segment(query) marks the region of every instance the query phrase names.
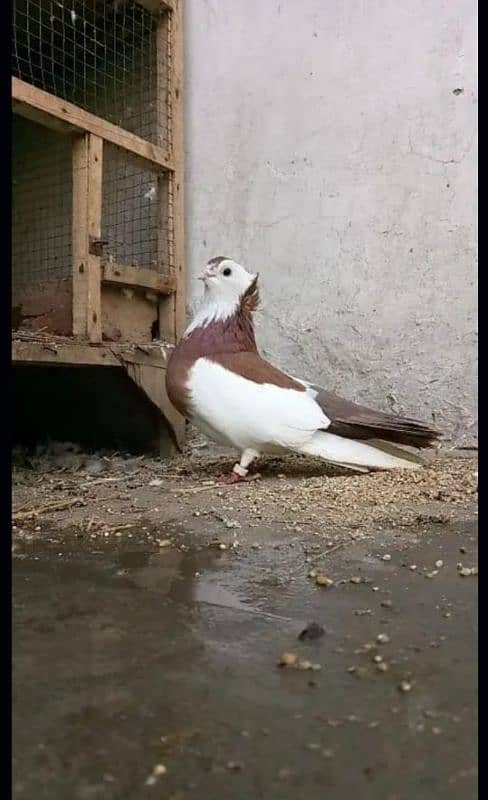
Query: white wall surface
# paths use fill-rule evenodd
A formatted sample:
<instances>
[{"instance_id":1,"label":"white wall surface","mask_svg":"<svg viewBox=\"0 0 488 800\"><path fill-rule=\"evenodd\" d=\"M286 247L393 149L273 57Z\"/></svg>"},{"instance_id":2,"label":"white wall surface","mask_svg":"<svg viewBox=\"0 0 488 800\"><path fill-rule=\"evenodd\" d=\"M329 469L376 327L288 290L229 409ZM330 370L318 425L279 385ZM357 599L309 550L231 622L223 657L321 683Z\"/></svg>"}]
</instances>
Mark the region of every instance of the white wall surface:
<instances>
[{"instance_id":1,"label":"white wall surface","mask_svg":"<svg viewBox=\"0 0 488 800\"><path fill-rule=\"evenodd\" d=\"M433 421L459 444L472 444L476 437L476 56L476 9L472 0L245 0L185 0L186 96L186 220L190 305L202 291L194 277L211 256L228 255L261 274L263 305L257 328L262 352L272 362L357 401Z\"/></svg>"}]
</instances>

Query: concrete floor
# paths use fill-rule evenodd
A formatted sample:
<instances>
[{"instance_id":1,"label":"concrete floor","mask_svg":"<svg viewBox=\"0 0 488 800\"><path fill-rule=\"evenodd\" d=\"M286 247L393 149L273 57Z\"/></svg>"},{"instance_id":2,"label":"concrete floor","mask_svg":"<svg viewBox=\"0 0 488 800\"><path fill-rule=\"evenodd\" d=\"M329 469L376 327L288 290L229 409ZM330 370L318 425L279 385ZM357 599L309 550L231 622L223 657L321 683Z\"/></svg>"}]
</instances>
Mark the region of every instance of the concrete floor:
<instances>
[{"instance_id":1,"label":"concrete floor","mask_svg":"<svg viewBox=\"0 0 488 800\"><path fill-rule=\"evenodd\" d=\"M279 530L253 528L246 552L199 547L190 537L186 546L153 547L141 530L128 540L103 543L71 537L60 544L47 533L17 550L14 560L14 793L15 800L136 800L144 797L209 800L313 800L326 797L330 800L426 800L476 797L477 753L477 577L460 577L456 563L477 564L476 522L448 526L434 525L406 541L383 530L367 541L354 542L312 562L302 557L313 537L292 537ZM276 664L284 650L321 665L320 672L280 667ZM323 625L325 635L306 643L296 638L309 621ZM319 588L307 573L314 567L335 580L334 588ZM378 644L377 635L385 633L390 641ZM378 670L378 655L389 668ZM428 578L440 558L444 565Z\"/></svg>"}]
</instances>

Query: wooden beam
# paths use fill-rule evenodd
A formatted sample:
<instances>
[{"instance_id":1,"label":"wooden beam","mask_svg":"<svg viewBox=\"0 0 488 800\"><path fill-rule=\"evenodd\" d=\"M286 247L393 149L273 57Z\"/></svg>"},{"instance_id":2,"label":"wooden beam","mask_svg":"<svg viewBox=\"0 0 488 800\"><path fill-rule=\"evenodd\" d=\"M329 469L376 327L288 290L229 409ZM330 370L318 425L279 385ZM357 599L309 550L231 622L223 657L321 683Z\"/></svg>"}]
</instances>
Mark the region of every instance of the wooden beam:
<instances>
[{"instance_id":1,"label":"wooden beam","mask_svg":"<svg viewBox=\"0 0 488 800\"><path fill-rule=\"evenodd\" d=\"M175 279L176 290L173 296L161 300L159 308L159 321L161 336L177 342L186 327L186 297L184 241L184 151L183 128L183 37L182 0L174 0L172 11L161 18L158 39L158 47L169 47L168 62L170 66L170 95L169 100L171 111L169 115L170 129L168 133L171 143L171 153L174 169L170 176L161 175L159 181L159 221L160 261L164 253L169 260L172 273ZM160 103L160 114L167 114L166 96L162 94L160 89L158 96ZM164 182L169 180L169 192Z\"/></svg>"},{"instance_id":2,"label":"wooden beam","mask_svg":"<svg viewBox=\"0 0 488 800\"><path fill-rule=\"evenodd\" d=\"M82 343L37 342L12 341L12 363L36 364L40 365L45 364L64 366L120 366L120 359L107 347L95 347Z\"/></svg>"},{"instance_id":3,"label":"wooden beam","mask_svg":"<svg viewBox=\"0 0 488 800\"><path fill-rule=\"evenodd\" d=\"M35 364L57 364L61 366L124 366L130 364L152 367L159 370L165 370L169 353L166 348L148 343L139 345L110 343L90 344L66 337L44 337L42 333L38 341L32 333L32 341L24 338L15 338L14 332L12 343L12 361L16 363ZM164 378L160 378L162 387L164 387Z\"/></svg>"},{"instance_id":4,"label":"wooden beam","mask_svg":"<svg viewBox=\"0 0 488 800\"><path fill-rule=\"evenodd\" d=\"M174 164L174 171L170 177L172 185L174 255L174 265L176 281L175 306L175 341L179 339L183 333L186 326L186 285L184 241L184 154L183 115L183 81L184 77L183 68L183 0L174 0L174 9L171 14L172 68L171 88L172 94L172 118L173 122L172 139L172 157Z\"/></svg>"},{"instance_id":5,"label":"wooden beam","mask_svg":"<svg viewBox=\"0 0 488 800\"><path fill-rule=\"evenodd\" d=\"M171 276L165 276L153 270L122 265L112 262L107 262L102 265L102 281L105 283L145 289L150 290L162 295L171 295L175 290L175 279Z\"/></svg>"},{"instance_id":6,"label":"wooden beam","mask_svg":"<svg viewBox=\"0 0 488 800\"><path fill-rule=\"evenodd\" d=\"M101 236L103 152L103 140L99 137L88 133L75 138L73 144L73 334L93 342L100 342L102 337L101 286L101 259L92 246Z\"/></svg>"},{"instance_id":7,"label":"wooden beam","mask_svg":"<svg viewBox=\"0 0 488 800\"><path fill-rule=\"evenodd\" d=\"M89 132L165 170L172 170L173 166L163 148L153 144L95 115L85 111L77 106L17 78L12 77L12 89L13 111L34 121L63 133L84 132Z\"/></svg>"}]
</instances>

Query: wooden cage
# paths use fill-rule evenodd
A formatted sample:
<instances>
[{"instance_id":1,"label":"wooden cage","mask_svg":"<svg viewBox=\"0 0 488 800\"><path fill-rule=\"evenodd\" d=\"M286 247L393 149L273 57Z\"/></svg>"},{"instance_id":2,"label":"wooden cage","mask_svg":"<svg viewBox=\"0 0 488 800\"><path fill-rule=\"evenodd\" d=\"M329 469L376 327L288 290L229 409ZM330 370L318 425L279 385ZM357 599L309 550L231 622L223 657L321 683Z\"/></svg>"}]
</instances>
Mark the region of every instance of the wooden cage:
<instances>
[{"instance_id":1,"label":"wooden cage","mask_svg":"<svg viewBox=\"0 0 488 800\"><path fill-rule=\"evenodd\" d=\"M174 343L183 329L185 311L183 209L182 55L182 0L14 0L12 63L13 138L12 195L13 216L12 253L13 361L19 363L54 363L122 366L156 406L181 442L184 424L168 402L164 389L165 345Z\"/></svg>"}]
</instances>

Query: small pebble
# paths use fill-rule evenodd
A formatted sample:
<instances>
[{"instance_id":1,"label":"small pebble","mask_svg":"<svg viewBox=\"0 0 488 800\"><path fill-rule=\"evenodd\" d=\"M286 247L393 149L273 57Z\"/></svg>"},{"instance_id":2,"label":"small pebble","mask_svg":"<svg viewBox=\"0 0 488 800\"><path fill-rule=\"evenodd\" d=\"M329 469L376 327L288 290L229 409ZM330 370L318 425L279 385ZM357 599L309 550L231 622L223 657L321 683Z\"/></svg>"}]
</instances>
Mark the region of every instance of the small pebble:
<instances>
[{"instance_id":1,"label":"small pebble","mask_svg":"<svg viewBox=\"0 0 488 800\"><path fill-rule=\"evenodd\" d=\"M381 606L385 608L392 608L392 604L393 605L391 600L385 600L381 602Z\"/></svg>"},{"instance_id":2,"label":"small pebble","mask_svg":"<svg viewBox=\"0 0 488 800\"><path fill-rule=\"evenodd\" d=\"M376 638L377 642L380 644L385 644L390 642L390 637L385 633L380 633Z\"/></svg>"},{"instance_id":3,"label":"small pebble","mask_svg":"<svg viewBox=\"0 0 488 800\"><path fill-rule=\"evenodd\" d=\"M383 661L383 657L380 655L376 655L373 657L373 661L376 663L380 663Z\"/></svg>"},{"instance_id":4,"label":"small pebble","mask_svg":"<svg viewBox=\"0 0 488 800\"><path fill-rule=\"evenodd\" d=\"M243 767L243 766L242 762L238 761L229 761L227 764L227 768L231 771L242 771Z\"/></svg>"},{"instance_id":5,"label":"small pebble","mask_svg":"<svg viewBox=\"0 0 488 800\"><path fill-rule=\"evenodd\" d=\"M350 583L357 584L358 584L362 583L363 579L359 576L354 576L349 579Z\"/></svg>"},{"instance_id":6,"label":"small pebble","mask_svg":"<svg viewBox=\"0 0 488 800\"><path fill-rule=\"evenodd\" d=\"M377 586L373 586L372 589L373 592L375 592L379 591L379 587Z\"/></svg>"},{"instance_id":7,"label":"small pebble","mask_svg":"<svg viewBox=\"0 0 488 800\"><path fill-rule=\"evenodd\" d=\"M298 639L302 641L305 640L314 640L321 637L325 633L324 628L317 623L313 622L306 626L306 628L302 630L298 636Z\"/></svg>"},{"instance_id":8,"label":"small pebble","mask_svg":"<svg viewBox=\"0 0 488 800\"><path fill-rule=\"evenodd\" d=\"M407 680L403 680L399 685L399 690L405 693L410 692L412 688L412 684L408 681Z\"/></svg>"},{"instance_id":9,"label":"small pebble","mask_svg":"<svg viewBox=\"0 0 488 800\"><path fill-rule=\"evenodd\" d=\"M376 669L381 672L385 672L388 671L389 667L387 663L382 661L382 662L376 664Z\"/></svg>"},{"instance_id":10,"label":"small pebble","mask_svg":"<svg viewBox=\"0 0 488 800\"><path fill-rule=\"evenodd\" d=\"M473 574L473 576L478 574L478 569L475 567L470 568L468 567L463 567L462 565L458 565L458 574L463 577L472 576Z\"/></svg>"},{"instance_id":11,"label":"small pebble","mask_svg":"<svg viewBox=\"0 0 488 800\"><path fill-rule=\"evenodd\" d=\"M382 556L382 560L385 562L387 562L391 561L392 557L390 554L385 554Z\"/></svg>"},{"instance_id":12,"label":"small pebble","mask_svg":"<svg viewBox=\"0 0 488 800\"><path fill-rule=\"evenodd\" d=\"M442 568L444 564L443 560L440 560L440 559L435 562L435 567L438 569Z\"/></svg>"},{"instance_id":13,"label":"small pebble","mask_svg":"<svg viewBox=\"0 0 488 800\"><path fill-rule=\"evenodd\" d=\"M317 575L315 579L315 581L316 585L321 586L327 588L334 586L334 581L330 578L326 576L322 575Z\"/></svg>"},{"instance_id":14,"label":"small pebble","mask_svg":"<svg viewBox=\"0 0 488 800\"><path fill-rule=\"evenodd\" d=\"M432 570L432 571L425 574L425 577L428 578L433 578L438 574L438 570Z\"/></svg>"},{"instance_id":15,"label":"small pebble","mask_svg":"<svg viewBox=\"0 0 488 800\"><path fill-rule=\"evenodd\" d=\"M292 667L296 666L299 660L298 654L291 652L284 652L281 656L279 662L279 666L288 667Z\"/></svg>"},{"instance_id":16,"label":"small pebble","mask_svg":"<svg viewBox=\"0 0 488 800\"><path fill-rule=\"evenodd\" d=\"M417 569L417 565L413 564L411 565L410 565L409 569L412 571L416 571Z\"/></svg>"}]
</instances>

